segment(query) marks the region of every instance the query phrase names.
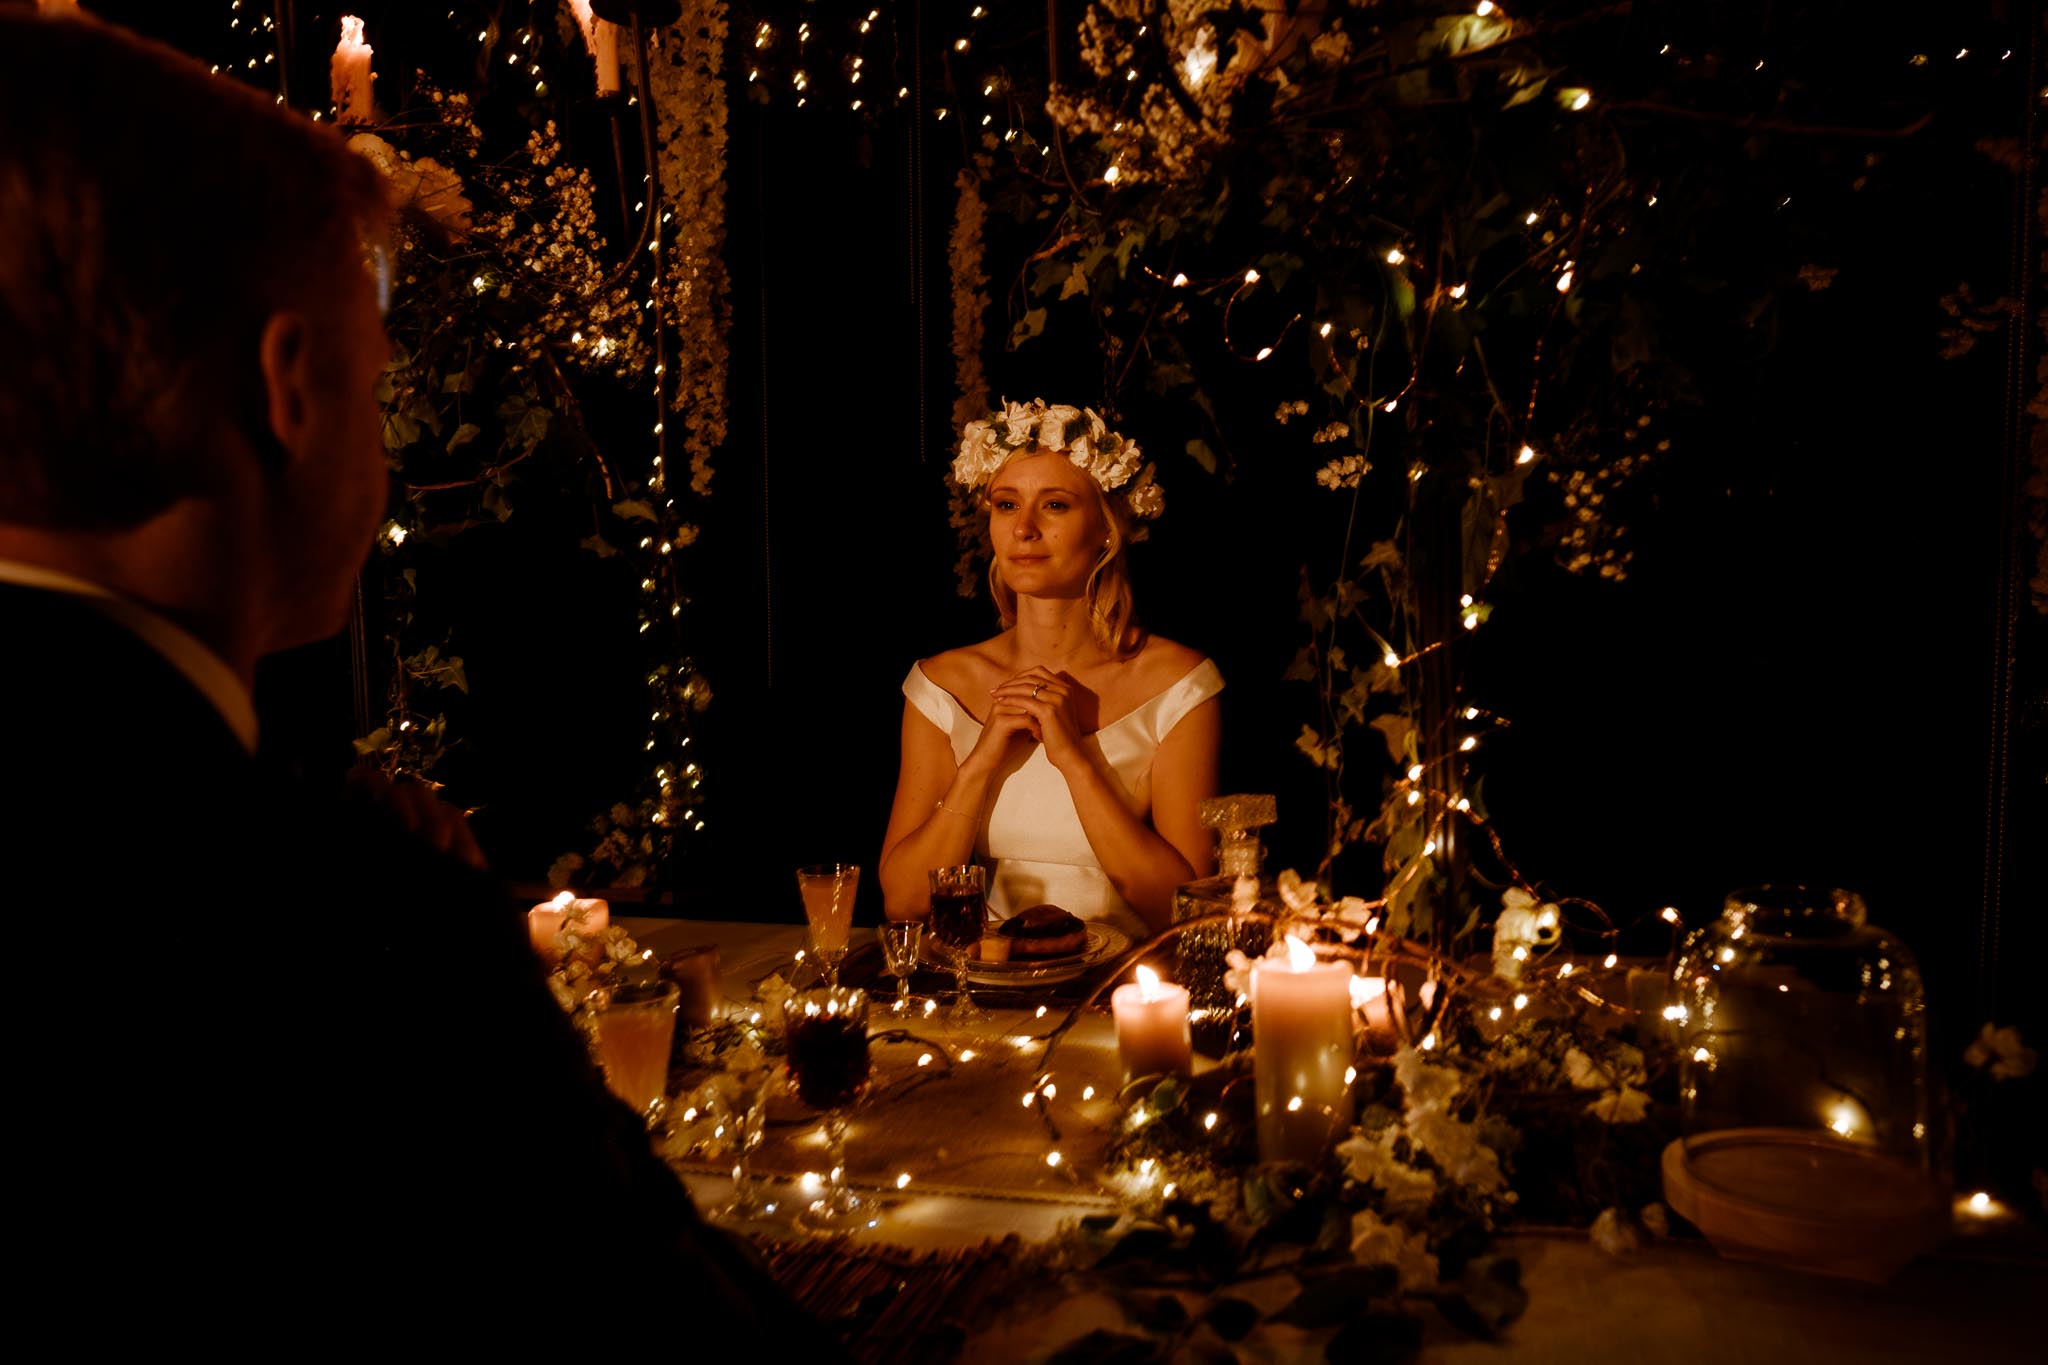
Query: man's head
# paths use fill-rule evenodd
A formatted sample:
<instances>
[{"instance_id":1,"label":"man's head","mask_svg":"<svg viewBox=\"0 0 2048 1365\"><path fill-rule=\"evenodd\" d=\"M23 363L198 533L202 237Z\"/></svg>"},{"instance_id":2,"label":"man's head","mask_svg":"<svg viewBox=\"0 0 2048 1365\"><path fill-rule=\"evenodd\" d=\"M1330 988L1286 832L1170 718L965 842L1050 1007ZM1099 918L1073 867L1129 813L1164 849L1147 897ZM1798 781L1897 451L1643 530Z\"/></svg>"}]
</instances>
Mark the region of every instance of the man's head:
<instances>
[{"instance_id":1,"label":"man's head","mask_svg":"<svg viewBox=\"0 0 2048 1365\"><path fill-rule=\"evenodd\" d=\"M258 648L272 649L333 630L384 503L384 474L373 388L388 350L365 260L383 233L384 202L377 174L330 131L275 106L271 99L161 47L86 20L49 20L0 11L0 525L58 539L111 541L132 535L182 508L219 504L244 531L237 568L262 579Z\"/></svg>"}]
</instances>

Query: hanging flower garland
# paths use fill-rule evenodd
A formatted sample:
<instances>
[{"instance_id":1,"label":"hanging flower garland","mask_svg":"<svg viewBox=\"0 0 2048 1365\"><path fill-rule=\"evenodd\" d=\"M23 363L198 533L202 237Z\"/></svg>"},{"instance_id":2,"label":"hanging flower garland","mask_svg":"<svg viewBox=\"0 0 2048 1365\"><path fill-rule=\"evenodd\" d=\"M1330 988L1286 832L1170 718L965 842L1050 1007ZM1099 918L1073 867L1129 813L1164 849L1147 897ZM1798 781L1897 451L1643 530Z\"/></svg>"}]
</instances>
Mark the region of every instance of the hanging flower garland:
<instances>
[{"instance_id":1,"label":"hanging flower garland","mask_svg":"<svg viewBox=\"0 0 2048 1365\"><path fill-rule=\"evenodd\" d=\"M983 264L983 206L977 171L963 168L956 180L958 198L948 247L952 286L952 339L957 393L952 412L952 430L956 432L987 413L987 382L981 357L986 313L992 305ZM971 598L981 582L985 553L975 492L965 487L948 483L949 524L954 528L960 552L955 565L958 595Z\"/></svg>"},{"instance_id":2,"label":"hanging flower garland","mask_svg":"<svg viewBox=\"0 0 2048 1365\"><path fill-rule=\"evenodd\" d=\"M696 0L664 36L649 72L659 123L656 167L665 204L666 263L657 294L671 338L668 357L670 410L681 418L682 448L690 455L691 491L701 496L709 494L713 455L727 435L730 309L729 276L722 252L726 231L725 179L728 112L722 70L727 30L725 0Z\"/></svg>"}]
</instances>

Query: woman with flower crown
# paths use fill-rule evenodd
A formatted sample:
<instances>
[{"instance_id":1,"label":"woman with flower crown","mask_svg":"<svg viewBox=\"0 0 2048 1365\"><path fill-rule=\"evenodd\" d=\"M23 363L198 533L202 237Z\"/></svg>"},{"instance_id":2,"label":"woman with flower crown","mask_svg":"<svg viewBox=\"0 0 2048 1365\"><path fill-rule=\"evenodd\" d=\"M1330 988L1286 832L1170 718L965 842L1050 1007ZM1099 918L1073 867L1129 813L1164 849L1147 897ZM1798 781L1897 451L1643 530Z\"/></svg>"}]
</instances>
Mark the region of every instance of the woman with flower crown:
<instances>
[{"instance_id":1,"label":"woman with flower crown","mask_svg":"<svg viewBox=\"0 0 2048 1365\"><path fill-rule=\"evenodd\" d=\"M1152 465L1090 409L1018 402L967 426L951 474L961 487L980 490L993 555L988 580L1004 629L992 638L919 661L906 677L899 777L879 869L886 909L891 918L918 918L929 912L928 869L979 861L990 867L990 904L1000 918L1046 902L1142 936L1169 923L1175 886L1213 871L1213 837L1198 821L1200 803L1215 794L1222 677L1202 654L1139 628L1123 557L1137 523L1157 516L1164 506Z\"/></svg>"}]
</instances>

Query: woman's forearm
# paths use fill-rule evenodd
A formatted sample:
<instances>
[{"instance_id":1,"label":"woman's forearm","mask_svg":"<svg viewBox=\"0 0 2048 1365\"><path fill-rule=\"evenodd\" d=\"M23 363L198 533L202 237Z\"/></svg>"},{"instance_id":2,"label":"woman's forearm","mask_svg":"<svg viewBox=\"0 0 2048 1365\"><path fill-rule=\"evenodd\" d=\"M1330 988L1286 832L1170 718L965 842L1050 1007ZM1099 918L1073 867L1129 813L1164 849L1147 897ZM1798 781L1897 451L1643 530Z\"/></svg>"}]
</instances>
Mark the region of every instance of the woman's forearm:
<instances>
[{"instance_id":1,"label":"woman's forearm","mask_svg":"<svg viewBox=\"0 0 2048 1365\"><path fill-rule=\"evenodd\" d=\"M961 768L926 818L883 853L880 872L885 914L892 919L921 918L929 912L929 872L932 868L965 864L973 860L982 813L990 787L989 775Z\"/></svg>"},{"instance_id":2,"label":"woman's forearm","mask_svg":"<svg viewBox=\"0 0 2048 1365\"><path fill-rule=\"evenodd\" d=\"M1171 923L1174 889L1200 875L1183 854L1130 810L1121 792L1091 755L1063 770L1082 828L1104 873L1123 900L1156 932Z\"/></svg>"}]
</instances>

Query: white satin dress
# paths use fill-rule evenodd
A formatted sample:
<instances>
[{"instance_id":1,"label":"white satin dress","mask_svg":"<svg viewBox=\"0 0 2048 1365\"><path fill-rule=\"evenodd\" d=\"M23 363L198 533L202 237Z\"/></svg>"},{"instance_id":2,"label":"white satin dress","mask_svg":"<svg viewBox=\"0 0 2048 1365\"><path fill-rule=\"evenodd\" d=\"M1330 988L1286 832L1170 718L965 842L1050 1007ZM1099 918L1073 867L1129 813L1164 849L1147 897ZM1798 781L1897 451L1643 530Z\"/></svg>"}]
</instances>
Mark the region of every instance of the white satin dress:
<instances>
[{"instance_id":1,"label":"white satin dress","mask_svg":"<svg viewBox=\"0 0 2048 1365\"><path fill-rule=\"evenodd\" d=\"M1054 903L1083 919L1107 922L1138 938L1146 933L1142 918L1120 897L1102 869L1088 841L1064 777L1050 763L1041 744L1000 772L977 834L977 855L991 867L990 906L1000 920L1039 903ZM1172 685L1085 739L1099 749L1132 811L1143 819L1152 807L1151 767L1160 743L1187 714L1223 689L1223 679L1213 661L1205 659ZM958 700L913 665L901 689L918 712L948 736L956 763L964 761L984 728Z\"/></svg>"}]
</instances>

